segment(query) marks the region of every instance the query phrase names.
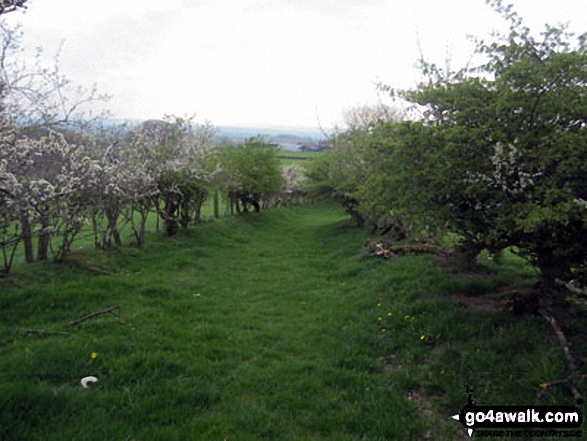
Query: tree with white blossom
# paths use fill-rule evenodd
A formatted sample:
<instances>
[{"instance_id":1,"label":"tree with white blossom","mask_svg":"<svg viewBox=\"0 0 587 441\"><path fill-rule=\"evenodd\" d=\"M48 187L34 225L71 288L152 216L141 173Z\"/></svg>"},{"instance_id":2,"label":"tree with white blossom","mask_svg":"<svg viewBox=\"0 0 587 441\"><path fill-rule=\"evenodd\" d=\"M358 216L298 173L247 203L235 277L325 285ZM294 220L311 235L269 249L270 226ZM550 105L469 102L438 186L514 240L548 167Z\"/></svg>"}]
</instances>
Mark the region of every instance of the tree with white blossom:
<instances>
[{"instance_id":1,"label":"tree with white blossom","mask_svg":"<svg viewBox=\"0 0 587 441\"><path fill-rule=\"evenodd\" d=\"M587 160L587 34L576 37L564 28L546 27L539 37L535 37L511 8L496 0L489 3L511 23L510 34L498 37L492 42L477 41L477 51L486 61L475 70L463 70L448 77L437 72L432 64L427 69L433 74L429 82L412 91L404 92L402 96L426 108L428 121L420 139L431 147L423 152L426 181L420 181L404 174L413 189L427 194L426 209L465 238L465 246L474 254L483 248L497 249L513 245L541 271L543 301L547 302L557 279L567 281L577 277L586 266L587 244L587 211L582 201L587 200L587 176L583 167Z\"/></svg>"},{"instance_id":2,"label":"tree with white blossom","mask_svg":"<svg viewBox=\"0 0 587 441\"><path fill-rule=\"evenodd\" d=\"M22 46L23 32L19 26L11 26L0 18L0 82L3 95L4 112L22 129L31 135L38 131L57 130L83 130L106 116L108 112L103 110L93 113L94 106L98 103L108 101L110 97L99 92L96 84L89 88L80 85L76 85L61 72L59 58L63 45L49 62L42 48L38 47L32 65L23 55L24 50Z\"/></svg>"}]
</instances>

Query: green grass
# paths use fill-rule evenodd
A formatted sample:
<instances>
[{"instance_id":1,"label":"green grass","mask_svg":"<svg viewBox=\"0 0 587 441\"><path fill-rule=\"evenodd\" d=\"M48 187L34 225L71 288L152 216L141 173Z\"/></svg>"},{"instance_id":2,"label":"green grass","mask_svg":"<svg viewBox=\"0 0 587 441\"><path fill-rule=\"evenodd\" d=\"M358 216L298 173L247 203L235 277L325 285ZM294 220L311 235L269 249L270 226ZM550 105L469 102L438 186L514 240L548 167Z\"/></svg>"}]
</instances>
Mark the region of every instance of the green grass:
<instances>
[{"instance_id":1,"label":"green grass","mask_svg":"<svg viewBox=\"0 0 587 441\"><path fill-rule=\"evenodd\" d=\"M462 297L497 292L513 284L532 283L534 274L511 256L501 266L487 261L477 272L490 276L476 277L436 263L431 256L407 256L390 262L363 256L364 233L352 227L338 207L302 207L236 217L194 227L170 239L150 233L144 251L128 246L120 250L98 252L87 246L77 249L69 264L17 264L11 278L0 282L0 439L17 440L421 440L429 430L440 440L460 439L465 431L450 418L466 403L466 386L472 386L479 404L533 404L543 382L567 376L563 354L547 325L533 317L516 317L504 310L468 308ZM71 327L69 321L117 304L127 327L110 314L102 315ZM561 388L548 393L543 403L571 404L573 399ZM100 381L88 390L79 386L81 377L95 375Z\"/></svg>"},{"instance_id":2,"label":"green grass","mask_svg":"<svg viewBox=\"0 0 587 441\"><path fill-rule=\"evenodd\" d=\"M322 154L324 152L309 151L305 152L289 151L281 150L277 153L279 157L286 156L294 158L298 158L301 160L314 158Z\"/></svg>"},{"instance_id":3,"label":"green grass","mask_svg":"<svg viewBox=\"0 0 587 441\"><path fill-rule=\"evenodd\" d=\"M322 154L324 152L302 152L286 151L280 150L277 155L280 159L283 165L298 164L302 165Z\"/></svg>"}]
</instances>

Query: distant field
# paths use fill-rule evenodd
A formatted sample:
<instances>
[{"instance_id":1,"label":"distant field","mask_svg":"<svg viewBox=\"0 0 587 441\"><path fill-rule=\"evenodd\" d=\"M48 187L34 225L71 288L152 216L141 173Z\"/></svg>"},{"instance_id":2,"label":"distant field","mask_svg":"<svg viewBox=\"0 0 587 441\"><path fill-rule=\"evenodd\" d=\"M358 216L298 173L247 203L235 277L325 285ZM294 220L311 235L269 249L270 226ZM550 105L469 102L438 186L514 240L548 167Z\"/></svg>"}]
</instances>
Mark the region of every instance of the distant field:
<instances>
[{"instance_id":1,"label":"distant field","mask_svg":"<svg viewBox=\"0 0 587 441\"><path fill-rule=\"evenodd\" d=\"M324 152L302 152L284 151L280 151L277 156L284 157L291 157L299 159L309 159L313 158L322 154Z\"/></svg>"},{"instance_id":2,"label":"distant field","mask_svg":"<svg viewBox=\"0 0 587 441\"><path fill-rule=\"evenodd\" d=\"M281 159L282 163L287 164L299 164L310 160L324 153L322 152L296 152L290 151L280 150L277 155Z\"/></svg>"}]
</instances>

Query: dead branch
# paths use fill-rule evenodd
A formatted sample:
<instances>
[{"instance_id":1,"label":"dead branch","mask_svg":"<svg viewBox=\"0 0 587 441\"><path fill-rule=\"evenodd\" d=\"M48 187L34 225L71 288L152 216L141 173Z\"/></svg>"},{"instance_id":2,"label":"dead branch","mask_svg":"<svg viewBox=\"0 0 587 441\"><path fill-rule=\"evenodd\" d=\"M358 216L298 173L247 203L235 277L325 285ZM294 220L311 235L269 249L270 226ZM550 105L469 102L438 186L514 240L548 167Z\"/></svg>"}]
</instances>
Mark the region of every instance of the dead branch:
<instances>
[{"instance_id":1,"label":"dead branch","mask_svg":"<svg viewBox=\"0 0 587 441\"><path fill-rule=\"evenodd\" d=\"M545 396L548 389L554 386L562 385L566 385L570 390L574 397L577 404L581 404L583 399L579 391L575 388L574 383L574 375L571 375L565 378L556 380L542 384L540 393L538 395L536 400L539 401Z\"/></svg>"},{"instance_id":2,"label":"dead branch","mask_svg":"<svg viewBox=\"0 0 587 441\"><path fill-rule=\"evenodd\" d=\"M421 245L414 245L398 246L394 246L389 248L392 252L401 254L410 253L426 253L439 254L443 254L444 252L440 247L432 245L426 244Z\"/></svg>"},{"instance_id":3,"label":"dead branch","mask_svg":"<svg viewBox=\"0 0 587 441\"><path fill-rule=\"evenodd\" d=\"M392 246L386 245L380 238L373 244L369 238L365 240L365 246L369 248L372 255L386 258L390 258L409 253L429 253L439 255L445 254L445 251L441 248L430 244L414 245L404 245Z\"/></svg>"},{"instance_id":4,"label":"dead branch","mask_svg":"<svg viewBox=\"0 0 587 441\"><path fill-rule=\"evenodd\" d=\"M577 403L581 403L583 399L581 395L574 385L574 380L578 374L578 366L571 352L569 343L563 331L558 324L553 316L549 314L543 309L539 309L538 312L552 327L559 342L562 347L572 373L566 378L560 380L556 380L545 384L538 399L542 398L548 387L560 384L567 384Z\"/></svg>"},{"instance_id":5,"label":"dead branch","mask_svg":"<svg viewBox=\"0 0 587 441\"><path fill-rule=\"evenodd\" d=\"M556 321L555 318L542 309L541 308L538 312L551 326L554 329L556 336L564 350L565 356L571 367L573 372L576 370L576 364L574 359L571 353L568 341L564 333Z\"/></svg>"},{"instance_id":6,"label":"dead branch","mask_svg":"<svg viewBox=\"0 0 587 441\"><path fill-rule=\"evenodd\" d=\"M109 312L119 318L120 323L125 325L129 325L128 322L127 322L123 319L119 313L112 311Z\"/></svg>"},{"instance_id":7,"label":"dead branch","mask_svg":"<svg viewBox=\"0 0 587 441\"><path fill-rule=\"evenodd\" d=\"M102 274L114 276L118 274L116 273L110 272L108 271L95 266L89 266L86 268L90 271L96 272Z\"/></svg>"},{"instance_id":8,"label":"dead branch","mask_svg":"<svg viewBox=\"0 0 587 441\"><path fill-rule=\"evenodd\" d=\"M79 319L74 320L70 322L70 325L75 325L95 317L101 315L109 313L119 318L120 323L125 325L129 324L121 317L122 316L113 310L120 309L120 306L114 306L104 310L96 311L83 317Z\"/></svg>"},{"instance_id":9,"label":"dead branch","mask_svg":"<svg viewBox=\"0 0 587 441\"><path fill-rule=\"evenodd\" d=\"M574 285L573 283L569 282L565 282L561 280L557 279L556 283L563 286L575 294L582 296L587 297L587 291L584 290Z\"/></svg>"},{"instance_id":10,"label":"dead branch","mask_svg":"<svg viewBox=\"0 0 587 441\"><path fill-rule=\"evenodd\" d=\"M46 334L52 334L69 335L69 333L67 332L56 331L39 329L34 328L30 328L26 330L26 334L40 334L38 335Z\"/></svg>"}]
</instances>

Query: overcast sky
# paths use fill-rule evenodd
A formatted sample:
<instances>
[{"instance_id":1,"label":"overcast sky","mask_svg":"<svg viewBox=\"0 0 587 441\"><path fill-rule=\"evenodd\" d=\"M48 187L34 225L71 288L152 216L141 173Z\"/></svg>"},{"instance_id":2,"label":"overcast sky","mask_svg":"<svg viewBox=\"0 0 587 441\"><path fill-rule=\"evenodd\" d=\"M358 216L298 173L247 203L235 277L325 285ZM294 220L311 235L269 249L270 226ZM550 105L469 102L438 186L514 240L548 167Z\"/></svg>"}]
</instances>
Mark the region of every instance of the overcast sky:
<instances>
[{"instance_id":1,"label":"overcast sky","mask_svg":"<svg viewBox=\"0 0 587 441\"><path fill-rule=\"evenodd\" d=\"M343 109L357 105L377 102L376 82L404 88L416 86L419 77L414 65L419 56L418 42L424 57L443 65L447 52L456 68L471 59L472 47L466 37L467 33L486 38L491 29L506 31L507 25L481 0L177 0L173 1L135 0L30 0L26 13L9 13L5 19L11 24L22 22L26 48L43 47L48 57L64 42L60 64L63 73L78 84L89 86L96 82L100 91L113 96L107 106L119 119L141 119L160 118L165 114L197 114L197 120L210 120L214 125L318 127L318 118L324 128L341 122ZM527 26L540 31L545 23L555 24L569 22L577 34L587 32L587 6L585 0L511 0Z\"/></svg>"}]
</instances>

